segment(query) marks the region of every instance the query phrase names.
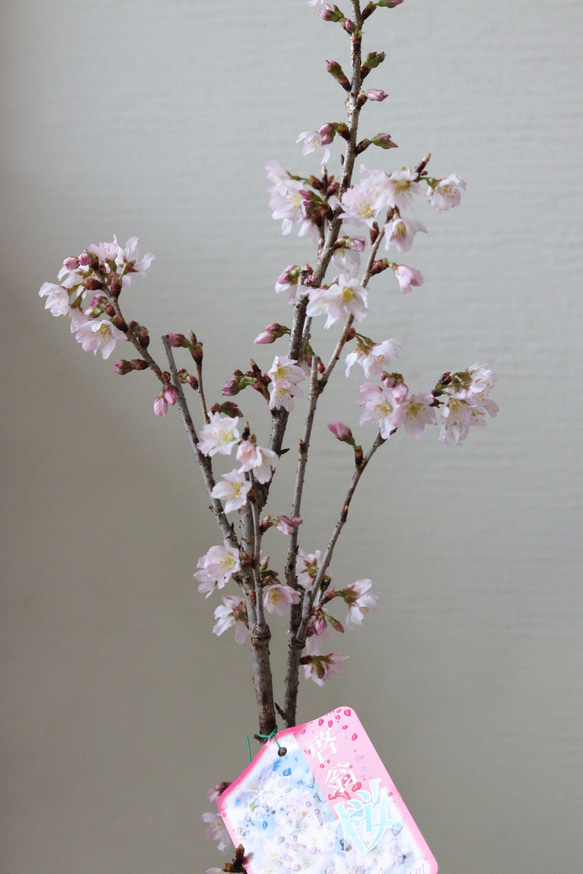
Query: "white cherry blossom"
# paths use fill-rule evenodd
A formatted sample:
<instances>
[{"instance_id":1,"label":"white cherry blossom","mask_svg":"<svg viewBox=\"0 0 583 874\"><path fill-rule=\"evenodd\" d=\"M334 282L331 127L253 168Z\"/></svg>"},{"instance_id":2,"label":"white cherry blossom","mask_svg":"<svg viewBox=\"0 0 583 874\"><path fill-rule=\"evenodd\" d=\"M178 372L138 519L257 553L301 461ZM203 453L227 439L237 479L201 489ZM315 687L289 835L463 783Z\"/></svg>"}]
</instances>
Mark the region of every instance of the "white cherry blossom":
<instances>
[{"instance_id":1,"label":"white cherry blossom","mask_svg":"<svg viewBox=\"0 0 583 874\"><path fill-rule=\"evenodd\" d=\"M459 205L461 198L461 191L466 189L466 184L462 178L457 174L450 174L449 176L438 181L435 187L430 187L427 192L429 202L438 212L442 212Z\"/></svg>"},{"instance_id":2,"label":"white cherry blossom","mask_svg":"<svg viewBox=\"0 0 583 874\"><path fill-rule=\"evenodd\" d=\"M230 454L233 447L240 441L240 435L237 428L238 418L232 418L228 416L224 416L218 413L211 413L209 417L210 421L201 428L198 448L202 453L211 457L218 453L225 455Z\"/></svg>"},{"instance_id":3,"label":"white cherry blossom","mask_svg":"<svg viewBox=\"0 0 583 874\"><path fill-rule=\"evenodd\" d=\"M223 476L220 482L215 485L211 492L211 496L224 501L224 511L228 513L239 509L247 503L247 495L251 488L251 482L247 480L244 473L237 470L233 470Z\"/></svg>"}]
</instances>

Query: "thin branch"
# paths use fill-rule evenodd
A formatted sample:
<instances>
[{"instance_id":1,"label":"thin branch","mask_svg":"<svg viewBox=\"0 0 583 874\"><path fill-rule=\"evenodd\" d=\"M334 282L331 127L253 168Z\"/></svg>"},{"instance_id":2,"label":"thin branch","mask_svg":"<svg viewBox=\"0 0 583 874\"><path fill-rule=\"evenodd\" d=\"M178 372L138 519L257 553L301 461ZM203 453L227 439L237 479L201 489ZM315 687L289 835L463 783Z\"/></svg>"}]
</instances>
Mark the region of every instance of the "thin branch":
<instances>
[{"instance_id":1,"label":"thin branch","mask_svg":"<svg viewBox=\"0 0 583 874\"><path fill-rule=\"evenodd\" d=\"M224 536L231 546L239 550L240 544L235 534L234 528L227 518L221 501L211 495L216 484L212 469L212 462L210 458L202 453L198 446L198 436L191 416L178 373L168 335L164 335L162 339L169 364L173 385L177 395L177 404L194 453L201 471L211 502L211 509Z\"/></svg>"},{"instance_id":2,"label":"thin branch","mask_svg":"<svg viewBox=\"0 0 583 874\"><path fill-rule=\"evenodd\" d=\"M368 453L356 467L337 522L323 557L317 574L312 587L304 603L302 622L297 634L298 642L305 642L305 634L316 594L323 581L332 558L333 552L341 532L347 520L350 505L358 484L363 473L374 454L387 440L378 433Z\"/></svg>"}]
</instances>

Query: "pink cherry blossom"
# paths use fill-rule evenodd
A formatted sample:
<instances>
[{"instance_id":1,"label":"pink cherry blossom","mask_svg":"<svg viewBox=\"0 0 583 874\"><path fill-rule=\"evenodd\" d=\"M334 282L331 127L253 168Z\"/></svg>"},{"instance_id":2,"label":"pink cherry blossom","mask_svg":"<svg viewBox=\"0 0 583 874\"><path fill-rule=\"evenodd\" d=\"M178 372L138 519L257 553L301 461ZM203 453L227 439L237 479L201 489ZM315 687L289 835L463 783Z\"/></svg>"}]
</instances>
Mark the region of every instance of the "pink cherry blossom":
<instances>
[{"instance_id":1,"label":"pink cherry blossom","mask_svg":"<svg viewBox=\"0 0 583 874\"><path fill-rule=\"evenodd\" d=\"M394 399L388 391L373 383L366 382L361 385L360 389L362 396L358 403L361 406L365 408L360 420L361 425L368 422L377 422L381 436L387 441L394 429L391 419L391 415L395 407Z\"/></svg>"},{"instance_id":2,"label":"pink cherry blossom","mask_svg":"<svg viewBox=\"0 0 583 874\"><path fill-rule=\"evenodd\" d=\"M424 278L422 274L418 269L404 265L394 264L392 268L399 282L400 289L403 294L409 293L413 287L418 287L424 282Z\"/></svg>"},{"instance_id":3,"label":"pink cherry blossom","mask_svg":"<svg viewBox=\"0 0 583 874\"><path fill-rule=\"evenodd\" d=\"M307 554L300 547L296 561L296 572L298 584L304 588L310 588L316 578L320 565L321 550L317 550L312 554Z\"/></svg>"},{"instance_id":4,"label":"pink cherry blossom","mask_svg":"<svg viewBox=\"0 0 583 874\"><path fill-rule=\"evenodd\" d=\"M427 193L429 202L438 212L442 212L459 205L461 198L461 191L466 189L466 184L457 173L451 175L438 181L435 187L430 187Z\"/></svg>"},{"instance_id":5,"label":"pink cherry blossom","mask_svg":"<svg viewBox=\"0 0 583 874\"><path fill-rule=\"evenodd\" d=\"M65 316L70 316L69 293L63 286L52 283L44 282L39 291L40 297L46 297L45 306L54 317Z\"/></svg>"},{"instance_id":6,"label":"pink cherry blossom","mask_svg":"<svg viewBox=\"0 0 583 874\"><path fill-rule=\"evenodd\" d=\"M310 678L318 685L323 686L325 682L331 674L343 675L344 671L342 661L348 658L338 651L327 655L316 653L304 657L300 660L304 667L305 675L306 679Z\"/></svg>"},{"instance_id":7,"label":"pink cherry blossom","mask_svg":"<svg viewBox=\"0 0 583 874\"><path fill-rule=\"evenodd\" d=\"M220 637L228 628L234 627L235 631L235 640L239 643L244 643L248 633L248 624L246 603L244 597L227 595L222 597L223 604L218 606L214 612L216 623L213 628L213 633Z\"/></svg>"},{"instance_id":8,"label":"pink cherry blossom","mask_svg":"<svg viewBox=\"0 0 583 874\"><path fill-rule=\"evenodd\" d=\"M447 443L449 438L454 441L458 446L467 437L471 423L472 411L472 406L465 401L449 397L441 408L441 428L439 440L443 443Z\"/></svg>"},{"instance_id":9,"label":"pink cherry blossom","mask_svg":"<svg viewBox=\"0 0 583 874\"><path fill-rule=\"evenodd\" d=\"M325 146L323 142L322 136L319 132L313 131L303 131L298 135L296 142L304 141L303 146L303 154L306 155L318 150L323 149L322 165L323 164L327 163L330 157L330 149Z\"/></svg>"},{"instance_id":10,"label":"pink cherry blossom","mask_svg":"<svg viewBox=\"0 0 583 874\"><path fill-rule=\"evenodd\" d=\"M365 224L372 228L379 214L385 206L384 202L378 198L378 190L366 182L355 184L343 194L341 201L343 211L341 217L360 225Z\"/></svg>"},{"instance_id":11,"label":"pink cherry blossom","mask_svg":"<svg viewBox=\"0 0 583 874\"><path fill-rule=\"evenodd\" d=\"M240 563L238 551L232 547L225 539L222 546L218 545L211 547L205 555L198 559L197 564L198 570L193 576L201 582L197 589L201 592L206 593L205 597L209 597L215 588L222 589L240 569Z\"/></svg>"},{"instance_id":12,"label":"pink cherry blossom","mask_svg":"<svg viewBox=\"0 0 583 874\"><path fill-rule=\"evenodd\" d=\"M231 844L230 839L223 820L221 816L218 812L206 812L202 814L202 820L208 824L204 834L206 838L217 841L217 847L220 852L225 852ZM222 869L208 869L211 871L219 871Z\"/></svg>"},{"instance_id":13,"label":"pink cherry blossom","mask_svg":"<svg viewBox=\"0 0 583 874\"><path fill-rule=\"evenodd\" d=\"M282 407L288 411L292 410L294 406L294 396L303 396L303 391L297 387L297 383L305 379L305 373L295 360L285 356L276 356L271 368L266 372L271 381L269 385L270 396L269 407L271 409Z\"/></svg>"},{"instance_id":14,"label":"pink cherry blossom","mask_svg":"<svg viewBox=\"0 0 583 874\"><path fill-rule=\"evenodd\" d=\"M407 433L414 438L419 437L424 429L425 425L437 425L435 409L432 405L434 399L432 393L418 393L408 397L406 390L403 399L396 397L397 386L393 391L393 396L397 402L391 417L392 424L398 428L404 427Z\"/></svg>"},{"instance_id":15,"label":"pink cherry blossom","mask_svg":"<svg viewBox=\"0 0 583 874\"><path fill-rule=\"evenodd\" d=\"M441 421L440 442L447 443L450 438L459 446L468 435L470 427L480 426L484 427L486 423L486 414L492 417L496 416L499 410L498 405L490 399L478 397L467 401L458 399L454 397L448 397L441 409Z\"/></svg>"},{"instance_id":16,"label":"pink cherry blossom","mask_svg":"<svg viewBox=\"0 0 583 874\"><path fill-rule=\"evenodd\" d=\"M300 269L297 265L289 265L280 275L275 285L275 289L276 293L284 292L289 303L293 303L298 285Z\"/></svg>"},{"instance_id":17,"label":"pink cherry blossom","mask_svg":"<svg viewBox=\"0 0 583 874\"><path fill-rule=\"evenodd\" d=\"M269 180L275 183L267 188L268 192L271 196L269 203L272 213L272 217L277 220L282 220L282 233L285 235L290 233L294 222L303 221L305 217L303 206L303 197L301 193L302 183L291 178L288 172L276 162L271 161L266 165Z\"/></svg>"},{"instance_id":18,"label":"pink cherry blossom","mask_svg":"<svg viewBox=\"0 0 583 874\"><path fill-rule=\"evenodd\" d=\"M343 273L351 276L356 274L360 266L360 253L365 249L365 240L362 238L354 238L344 237L337 246L332 257L332 262L336 268Z\"/></svg>"},{"instance_id":19,"label":"pink cherry blossom","mask_svg":"<svg viewBox=\"0 0 583 874\"><path fill-rule=\"evenodd\" d=\"M359 322L363 320L367 314L368 292L359 282L356 278L346 274L340 274L336 281L328 289L316 289L311 292L306 312L311 318L326 312L327 318L324 328L330 328L334 323L351 315Z\"/></svg>"},{"instance_id":20,"label":"pink cherry blossom","mask_svg":"<svg viewBox=\"0 0 583 874\"><path fill-rule=\"evenodd\" d=\"M264 604L265 608L268 612L273 614L284 615L290 605L299 603L300 599L300 593L289 586L281 584L275 584L264 589Z\"/></svg>"},{"instance_id":21,"label":"pink cherry blossom","mask_svg":"<svg viewBox=\"0 0 583 874\"><path fill-rule=\"evenodd\" d=\"M76 326L72 325L72 330L76 330L76 339L82 346L85 351L92 351L95 355L99 349L103 358L107 359L115 348L117 340L126 340L126 336L119 330L107 319L98 320L92 319L83 322Z\"/></svg>"},{"instance_id":22,"label":"pink cherry blossom","mask_svg":"<svg viewBox=\"0 0 583 874\"><path fill-rule=\"evenodd\" d=\"M281 533L288 536L292 534L297 527L302 524L302 519L297 516L290 517L286 515L278 517L275 528Z\"/></svg>"},{"instance_id":23,"label":"pink cherry blossom","mask_svg":"<svg viewBox=\"0 0 583 874\"><path fill-rule=\"evenodd\" d=\"M211 457L218 453L225 455L230 454L234 445L238 443L240 439L240 435L237 428L238 418L232 418L228 416L224 416L218 413L211 413L209 417L209 423L203 426L200 432L200 440L198 444L198 448L202 453Z\"/></svg>"},{"instance_id":24,"label":"pink cherry blossom","mask_svg":"<svg viewBox=\"0 0 583 874\"><path fill-rule=\"evenodd\" d=\"M375 343L370 346L366 343L361 342L357 342L357 348L347 355L346 360L346 376L348 376L353 365L357 363L363 367L364 373L367 378L374 376L385 368L393 358L399 358L399 350L404 350L404 346L397 340L392 338L380 343Z\"/></svg>"},{"instance_id":25,"label":"pink cherry blossom","mask_svg":"<svg viewBox=\"0 0 583 874\"><path fill-rule=\"evenodd\" d=\"M225 502L224 506L225 514L239 509L247 503L247 495L251 488L251 482L247 480L244 473L237 470L234 470L224 475L223 474L221 481L215 485L211 492L211 496Z\"/></svg>"},{"instance_id":26,"label":"pink cherry blossom","mask_svg":"<svg viewBox=\"0 0 583 874\"><path fill-rule=\"evenodd\" d=\"M140 260L139 255L139 250L138 239L135 235L127 240L124 248L118 247L118 249L115 261L117 268L117 273L121 276L124 287L131 285L131 275L144 277L154 258L154 254L150 253L145 254Z\"/></svg>"},{"instance_id":27,"label":"pink cherry blossom","mask_svg":"<svg viewBox=\"0 0 583 874\"><path fill-rule=\"evenodd\" d=\"M232 783L228 781L223 781L216 784L207 791L207 797L210 802L217 804L221 795Z\"/></svg>"},{"instance_id":28,"label":"pink cherry blossom","mask_svg":"<svg viewBox=\"0 0 583 874\"><path fill-rule=\"evenodd\" d=\"M337 592L343 599L349 607L346 622L347 628L352 629L362 624L364 613L376 610L378 605L379 600L377 596L370 594L369 590L372 586L372 582L369 578L355 581L344 589Z\"/></svg>"},{"instance_id":29,"label":"pink cherry blossom","mask_svg":"<svg viewBox=\"0 0 583 874\"><path fill-rule=\"evenodd\" d=\"M241 463L240 472L247 472L252 471L255 479L261 483L266 483L270 481L279 461L277 454L271 450L258 446L247 440L240 443L237 452L236 458Z\"/></svg>"},{"instance_id":30,"label":"pink cherry blossom","mask_svg":"<svg viewBox=\"0 0 583 874\"><path fill-rule=\"evenodd\" d=\"M417 232L428 233L425 225L419 220L412 218L404 218L399 216L384 226L385 234L385 248L388 250L393 243L399 253L406 252L410 250Z\"/></svg>"},{"instance_id":31,"label":"pink cherry blossom","mask_svg":"<svg viewBox=\"0 0 583 874\"><path fill-rule=\"evenodd\" d=\"M418 195L421 191L421 185L416 179L415 171L411 169L403 169L392 173L387 177L385 185L383 189L388 205L399 209L405 211L412 208L413 200L414 195Z\"/></svg>"}]
</instances>

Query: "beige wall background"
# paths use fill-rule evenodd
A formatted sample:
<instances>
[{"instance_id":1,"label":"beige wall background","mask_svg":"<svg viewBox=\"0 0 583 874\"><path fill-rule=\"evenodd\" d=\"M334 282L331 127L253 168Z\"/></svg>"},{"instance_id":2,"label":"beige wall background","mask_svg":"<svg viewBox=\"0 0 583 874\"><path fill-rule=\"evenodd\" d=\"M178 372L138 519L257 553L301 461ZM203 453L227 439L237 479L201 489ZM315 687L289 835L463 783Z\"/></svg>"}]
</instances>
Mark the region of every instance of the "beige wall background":
<instances>
[{"instance_id":1,"label":"beige wall background","mask_svg":"<svg viewBox=\"0 0 583 874\"><path fill-rule=\"evenodd\" d=\"M197 558L218 540L178 416L157 421L151 411L155 389L147 374L116 377L112 365L84 354L61 323L44 313L36 290L55 278L62 258L96 241L139 234L143 249L157 255L147 281L134 282L125 307L157 337L164 331L194 328L206 343L208 395L252 355L267 366L273 353L250 343L268 321L286 321L286 305L271 290L284 265L313 257L305 241L282 237L266 206L264 163L273 158L292 170L314 169L294 143L298 132L341 117L341 92L324 70L323 58L345 59L346 40L301 0L266 2L211 0L5 0L0 5L3 356L2 537L2 754L0 867L5 874L179 874L221 864L200 823L208 785L234 777L246 766L246 736L255 730L246 648L211 634L213 605L198 595L192 578ZM401 366L419 389L443 371L486 359L499 374L501 414L459 449L440 447L433 433L414 443L399 434L364 484L335 563L337 580L372 577L383 604L362 630L339 642L351 660L324 690L304 686L300 716L305 721L343 703L354 705L446 874L575 872L581 864L582 763L581 381L581 7L577 1L410 0L395 10L379 10L370 23L367 47L387 50L387 61L368 81L392 95L363 118L367 134L387 129L401 148L368 161L386 169L415 163L430 149L435 173L459 172L469 185L460 210L427 216L430 233L416 244L409 260L426 274L425 286L404 298L380 278L368 327L377 337L396 336L408 347ZM343 447L326 439L324 423L342 417L356 425L357 380L338 384L323 415L305 514L304 545L311 550L325 545L345 481ZM275 499L282 506L289 475L284 469ZM257 424L258 407L250 398L245 409Z\"/></svg>"}]
</instances>

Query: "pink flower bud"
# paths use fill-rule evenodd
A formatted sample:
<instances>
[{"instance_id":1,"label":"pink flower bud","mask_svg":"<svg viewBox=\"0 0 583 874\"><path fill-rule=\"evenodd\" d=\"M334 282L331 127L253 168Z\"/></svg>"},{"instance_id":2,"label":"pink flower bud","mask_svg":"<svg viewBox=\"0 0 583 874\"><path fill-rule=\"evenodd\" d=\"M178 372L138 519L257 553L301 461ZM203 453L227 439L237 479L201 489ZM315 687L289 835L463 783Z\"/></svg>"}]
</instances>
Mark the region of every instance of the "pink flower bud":
<instances>
[{"instance_id":1,"label":"pink flower bud","mask_svg":"<svg viewBox=\"0 0 583 874\"><path fill-rule=\"evenodd\" d=\"M323 20L326 21L338 22L343 20L344 16L340 9L334 4L326 3L325 9L319 9L318 11Z\"/></svg>"},{"instance_id":2,"label":"pink flower bud","mask_svg":"<svg viewBox=\"0 0 583 874\"><path fill-rule=\"evenodd\" d=\"M351 87L350 82L342 69L341 65L335 61L330 61L326 60L325 62L327 70L332 76L346 91L350 91Z\"/></svg>"},{"instance_id":3,"label":"pink flower bud","mask_svg":"<svg viewBox=\"0 0 583 874\"><path fill-rule=\"evenodd\" d=\"M398 147L396 143L392 140L390 135L385 133L380 133L371 139L371 141L373 144L384 149L389 149Z\"/></svg>"},{"instance_id":4,"label":"pink flower bud","mask_svg":"<svg viewBox=\"0 0 583 874\"><path fill-rule=\"evenodd\" d=\"M190 343L186 336L180 333L168 333L168 340L171 347L178 348L188 348L190 345Z\"/></svg>"},{"instance_id":5,"label":"pink flower bud","mask_svg":"<svg viewBox=\"0 0 583 874\"><path fill-rule=\"evenodd\" d=\"M177 398L177 393L173 386L168 385L164 388L163 395L165 399L169 405L175 405Z\"/></svg>"},{"instance_id":6,"label":"pink flower bud","mask_svg":"<svg viewBox=\"0 0 583 874\"><path fill-rule=\"evenodd\" d=\"M354 438L351 430L348 426L341 422L329 423L328 428L331 432L340 442L344 442L350 445L354 445Z\"/></svg>"},{"instance_id":7,"label":"pink flower bud","mask_svg":"<svg viewBox=\"0 0 583 874\"><path fill-rule=\"evenodd\" d=\"M283 515L279 517L276 526L277 530L286 535L291 535L295 529L302 523L302 519L296 516L292 517Z\"/></svg>"},{"instance_id":8,"label":"pink flower bud","mask_svg":"<svg viewBox=\"0 0 583 874\"><path fill-rule=\"evenodd\" d=\"M121 360L115 363L115 372L121 375L125 375L135 369L131 361Z\"/></svg>"},{"instance_id":9,"label":"pink flower bud","mask_svg":"<svg viewBox=\"0 0 583 874\"><path fill-rule=\"evenodd\" d=\"M336 132L336 126L332 123L327 123L321 127L318 132L320 134L321 138L322 145L326 145L330 144L333 140Z\"/></svg>"},{"instance_id":10,"label":"pink flower bud","mask_svg":"<svg viewBox=\"0 0 583 874\"><path fill-rule=\"evenodd\" d=\"M78 268L80 263L79 258L75 257L69 257L63 261L63 266L69 271L73 271Z\"/></svg>"},{"instance_id":11,"label":"pink flower bud","mask_svg":"<svg viewBox=\"0 0 583 874\"><path fill-rule=\"evenodd\" d=\"M285 334L290 332L288 328L277 323L273 323L266 326L265 330L258 335L257 336L254 341L255 344L270 344L274 342Z\"/></svg>"},{"instance_id":12,"label":"pink flower bud","mask_svg":"<svg viewBox=\"0 0 583 874\"><path fill-rule=\"evenodd\" d=\"M314 618L312 625L313 630L315 635L319 635L325 632L327 625L326 617L320 611Z\"/></svg>"},{"instance_id":13,"label":"pink flower bud","mask_svg":"<svg viewBox=\"0 0 583 874\"><path fill-rule=\"evenodd\" d=\"M155 399L153 406L154 414L159 417L162 417L166 415L168 411L168 403L166 399L162 394Z\"/></svg>"},{"instance_id":14,"label":"pink flower bud","mask_svg":"<svg viewBox=\"0 0 583 874\"><path fill-rule=\"evenodd\" d=\"M370 89L365 92L368 99L372 101L380 102L384 100L388 97L388 94L382 90L376 89Z\"/></svg>"},{"instance_id":15,"label":"pink flower bud","mask_svg":"<svg viewBox=\"0 0 583 874\"><path fill-rule=\"evenodd\" d=\"M78 265L82 267L86 267L90 265L93 261L93 257L91 253L85 251L78 257Z\"/></svg>"}]
</instances>

